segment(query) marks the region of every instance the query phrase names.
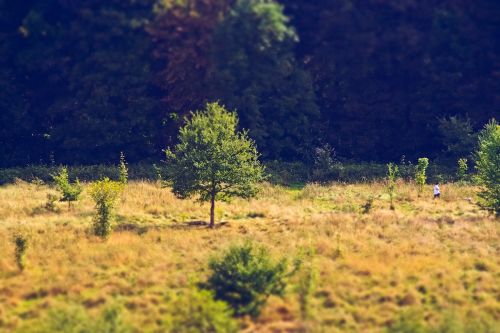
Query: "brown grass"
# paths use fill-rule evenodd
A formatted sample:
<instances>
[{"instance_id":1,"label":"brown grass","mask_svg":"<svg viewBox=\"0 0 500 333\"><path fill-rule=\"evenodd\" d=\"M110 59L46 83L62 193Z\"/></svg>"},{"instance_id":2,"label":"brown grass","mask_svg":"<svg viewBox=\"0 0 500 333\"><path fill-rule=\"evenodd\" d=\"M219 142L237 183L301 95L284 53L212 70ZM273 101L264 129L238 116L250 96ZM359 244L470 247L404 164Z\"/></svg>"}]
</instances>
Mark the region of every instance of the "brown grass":
<instances>
[{"instance_id":1,"label":"brown grass","mask_svg":"<svg viewBox=\"0 0 500 333\"><path fill-rule=\"evenodd\" d=\"M47 193L53 191L49 187L22 183L0 187L0 331L11 332L24 323L39 317L52 306L68 303L82 304L92 312L115 300L125 305L128 319L142 331L158 331L167 308L165 295L170 291L188 287L195 281L203 281L207 273L207 258L235 242L250 239L268 246L275 256L285 256L292 260L304 248L314 248L316 255L314 259L319 271L318 287L312 300L313 316L307 323L301 321L294 278L284 299L272 298L258 320L241 319L245 332L301 332L307 324L315 332L381 332L403 309L414 308L424 312L427 321L436 322L447 309L463 314L486 314L500 322L500 224L475 207L476 188L450 184L442 186L443 198L434 202L430 186L425 197L419 198L412 184L400 184L395 212L390 210L383 183L357 184L306 185L302 190L266 185L258 199L219 204L217 210L218 221L228 222L212 231L192 222L208 220L208 206L176 199L169 190L148 182L131 182L117 210L117 230L106 242L88 235L93 209L91 199L85 194L72 210L58 202L59 212L49 212L44 208ZM14 258L13 232L20 231L30 235L26 270L19 274ZM373 207L368 214L362 214L362 207L371 195L374 199Z\"/></svg>"}]
</instances>

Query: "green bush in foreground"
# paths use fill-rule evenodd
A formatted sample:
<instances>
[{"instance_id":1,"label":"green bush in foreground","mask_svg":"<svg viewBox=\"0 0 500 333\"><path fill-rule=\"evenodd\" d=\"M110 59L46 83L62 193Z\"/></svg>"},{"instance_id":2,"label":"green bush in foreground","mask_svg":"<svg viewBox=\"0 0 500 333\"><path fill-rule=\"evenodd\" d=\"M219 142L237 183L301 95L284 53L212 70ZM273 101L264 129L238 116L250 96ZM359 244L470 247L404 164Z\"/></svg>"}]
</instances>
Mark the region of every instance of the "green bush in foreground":
<instances>
[{"instance_id":1,"label":"green bush in foreground","mask_svg":"<svg viewBox=\"0 0 500 333\"><path fill-rule=\"evenodd\" d=\"M120 194L121 194L123 187L122 183L112 181L108 178L103 179L90 185L89 192L95 203L96 213L94 217L93 229L94 235L106 238L111 233L111 225L113 217L113 211Z\"/></svg>"},{"instance_id":2,"label":"green bush in foreground","mask_svg":"<svg viewBox=\"0 0 500 333\"><path fill-rule=\"evenodd\" d=\"M286 285L286 280L287 276L286 271L287 266L285 260L274 262L266 249L246 242L244 245L232 247L220 257L215 257L211 259L209 265L211 272L208 280L207 287L214 291L216 299L225 301L233 307L236 315L246 315L257 316L270 295L276 295L283 296Z\"/></svg>"},{"instance_id":3,"label":"green bush in foreground","mask_svg":"<svg viewBox=\"0 0 500 333\"><path fill-rule=\"evenodd\" d=\"M232 311L226 302L214 300L211 292L207 290L201 290L193 289L174 297L167 319L166 324L168 332L177 333L235 333L239 331L237 322L232 316Z\"/></svg>"},{"instance_id":4,"label":"green bush in foreground","mask_svg":"<svg viewBox=\"0 0 500 333\"><path fill-rule=\"evenodd\" d=\"M495 120L491 120L479 134L479 147L476 153L476 168L478 172L477 177L478 182L483 188L482 192L479 195L481 200L480 203L481 207L496 214L496 216L500 216L500 126Z\"/></svg>"}]
</instances>

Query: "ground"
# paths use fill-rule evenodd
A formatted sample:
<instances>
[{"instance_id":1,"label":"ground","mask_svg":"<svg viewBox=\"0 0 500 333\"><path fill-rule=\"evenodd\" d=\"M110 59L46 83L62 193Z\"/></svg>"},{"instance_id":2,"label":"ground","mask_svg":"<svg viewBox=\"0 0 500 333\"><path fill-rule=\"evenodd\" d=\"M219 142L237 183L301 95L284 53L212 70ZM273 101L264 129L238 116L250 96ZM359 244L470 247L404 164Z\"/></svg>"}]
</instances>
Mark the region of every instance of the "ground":
<instances>
[{"instance_id":1,"label":"ground","mask_svg":"<svg viewBox=\"0 0 500 333\"><path fill-rule=\"evenodd\" d=\"M299 274L291 278L284 298L271 297L262 314L256 320L240 319L243 332L382 332L396 320L401 313L410 310L419 312L428 323L438 323L446 313L455 313L461 318L487 318L494 323L500 322L500 223L477 208L475 201L478 188L453 184L441 185L442 199L433 200L431 184L419 198L414 184L399 182L394 211L390 210L384 183L309 185L290 188L265 184L258 198L217 204L218 228L208 230L201 222L208 220L209 208L193 201L176 199L169 189L152 182L130 182L118 204L115 231L105 242L88 234L93 213L93 203L85 190L81 200L70 208L64 203L56 203L56 212L46 209L47 195L55 190L46 185L20 182L0 187L0 332L10 332L34 322L50 308L67 304L81 304L91 313L97 313L110 302L123 304L125 318L142 332L160 332L166 312L170 311L166 295L205 280L208 272L208 259L231 245L248 239L266 246L276 258L285 256L291 263L304 252L313 252L309 259L318 276L307 319L301 316L296 286ZM12 236L17 231L28 235L26 269L21 273L16 266Z\"/></svg>"}]
</instances>

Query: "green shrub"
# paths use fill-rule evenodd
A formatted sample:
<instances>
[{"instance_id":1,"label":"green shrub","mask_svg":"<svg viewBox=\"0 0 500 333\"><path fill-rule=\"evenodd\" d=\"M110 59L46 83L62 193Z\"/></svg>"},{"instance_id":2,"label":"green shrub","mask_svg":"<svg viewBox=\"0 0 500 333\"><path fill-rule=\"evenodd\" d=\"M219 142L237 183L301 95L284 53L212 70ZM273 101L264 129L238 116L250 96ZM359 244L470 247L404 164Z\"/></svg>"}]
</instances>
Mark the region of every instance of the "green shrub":
<instances>
[{"instance_id":1,"label":"green shrub","mask_svg":"<svg viewBox=\"0 0 500 333\"><path fill-rule=\"evenodd\" d=\"M177 333L235 333L239 331L237 322L232 316L232 311L226 302L214 300L212 293L207 290L202 290L192 289L185 293L174 297L167 319L166 324L168 332Z\"/></svg>"},{"instance_id":2,"label":"green shrub","mask_svg":"<svg viewBox=\"0 0 500 333\"><path fill-rule=\"evenodd\" d=\"M26 236L20 234L16 234L13 239L15 246L15 257L16 263L20 271L24 271L26 264L26 253L28 246L28 240Z\"/></svg>"},{"instance_id":3,"label":"green shrub","mask_svg":"<svg viewBox=\"0 0 500 333\"><path fill-rule=\"evenodd\" d=\"M120 194L121 194L123 187L121 183L112 181L108 178L104 178L104 179L94 183L90 187L89 192L95 204L96 213L94 217L93 229L94 235L105 238L111 233L111 225L113 218L113 211Z\"/></svg>"},{"instance_id":4,"label":"green shrub","mask_svg":"<svg viewBox=\"0 0 500 333\"><path fill-rule=\"evenodd\" d=\"M60 201L67 202L69 207L71 207L71 203L78 200L81 193L83 189L79 182L78 177L75 182L76 183L71 184L69 180L68 171L67 167L62 167L58 175L52 175L53 179L55 182L58 190L61 194Z\"/></svg>"},{"instance_id":5,"label":"green shrub","mask_svg":"<svg viewBox=\"0 0 500 333\"><path fill-rule=\"evenodd\" d=\"M417 185L418 193L419 197L420 196L424 189L425 184L427 179L426 172L429 162L428 158L418 158L418 163L415 170L415 181Z\"/></svg>"},{"instance_id":6,"label":"green shrub","mask_svg":"<svg viewBox=\"0 0 500 333\"><path fill-rule=\"evenodd\" d=\"M122 151L120 154L119 173L119 179L120 183L125 184L123 185L127 184L128 180L128 169L124 154Z\"/></svg>"},{"instance_id":7,"label":"green shrub","mask_svg":"<svg viewBox=\"0 0 500 333\"><path fill-rule=\"evenodd\" d=\"M386 184L388 192L390 199L390 209L393 210L395 209L394 202L394 198L396 194L396 183L398 172L398 166L392 163L388 163L390 164L387 164L387 175Z\"/></svg>"},{"instance_id":8,"label":"green shrub","mask_svg":"<svg viewBox=\"0 0 500 333\"><path fill-rule=\"evenodd\" d=\"M478 182L483 188L480 194L480 206L484 209L496 214L496 216L500 216L500 126L495 120L491 120L479 134L479 147L476 153L476 168L478 172L477 177Z\"/></svg>"},{"instance_id":9,"label":"green shrub","mask_svg":"<svg viewBox=\"0 0 500 333\"><path fill-rule=\"evenodd\" d=\"M270 295L283 295L286 285L286 261L283 259L277 262L273 261L269 253L265 248L248 243L242 245L232 247L220 257L211 258L209 265L211 272L207 285L208 288L214 291L216 299L225 301L233 307L236 315L242 315L249 314L257 317Z\"/></svg>"}]
</instances>

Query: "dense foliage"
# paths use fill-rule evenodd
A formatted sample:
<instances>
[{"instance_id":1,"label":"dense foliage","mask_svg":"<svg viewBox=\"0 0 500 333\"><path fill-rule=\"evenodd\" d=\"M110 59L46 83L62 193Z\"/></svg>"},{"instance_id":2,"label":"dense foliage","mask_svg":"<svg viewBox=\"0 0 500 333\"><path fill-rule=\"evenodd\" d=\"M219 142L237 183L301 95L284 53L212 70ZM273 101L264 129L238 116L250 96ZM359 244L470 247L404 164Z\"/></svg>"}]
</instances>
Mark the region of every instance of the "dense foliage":
<instances>
[{"instance_id":1,"label":"dense foliage","mask_svg":"<svg viewBox=\"0 0 500 333\"><path fill-rule=\"evenodd\" d=\"M356 0L311 1L307 0L104 0L67 1L63 0L0 1L0 166L16 166L36 163L69 164L112 163L122 150L130 162L161 158L161 150L176 143L176 134L185 116L209 102L217 100L238 112L242 127L247 129L265 158L313 162L315 148L328 144L343 158L383 162L399 160L403 155L412 160L419 156L427 156L432 159L441 154L454 166L458 158L469 158L475 142L474 133L499 112L497 67L500 60L497 43L500 12L500 2L493 0L464 1Z\"/></svg>"}]
</instances>

